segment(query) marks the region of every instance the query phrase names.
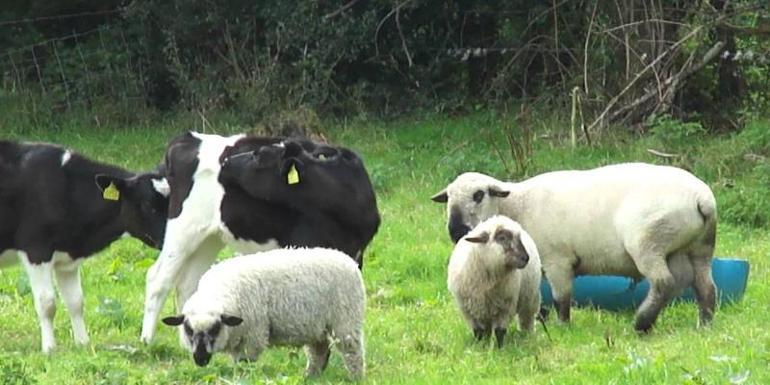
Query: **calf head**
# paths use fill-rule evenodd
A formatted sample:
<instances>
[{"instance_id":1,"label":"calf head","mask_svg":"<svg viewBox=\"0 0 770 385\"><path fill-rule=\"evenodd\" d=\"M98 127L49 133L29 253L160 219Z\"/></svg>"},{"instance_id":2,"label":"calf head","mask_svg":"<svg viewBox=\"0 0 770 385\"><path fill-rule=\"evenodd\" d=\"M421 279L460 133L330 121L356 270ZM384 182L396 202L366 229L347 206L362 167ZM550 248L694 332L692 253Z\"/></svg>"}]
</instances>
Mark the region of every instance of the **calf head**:
<instances>
[{"instance_id":1,"label":"calf head","mask_svg":"<svg viewBox=\"0 0 770 385\"><path fill-rule=\"evenodd\" d=\"M280 143L262 147L254 151L237 154L224 159L220 175L220 181L224 184L237 184L252 196L265 199L269 199L275 195L280 194L286 190L286 186L298 183L302 180L308 169L324 163L330 164L344 157L344 152L330 146L308 142L301 142L294 140L286 140ZM296 178L294 183L291 178Z\"/></svg>"},{"instance_id":2,"label":"calf head","mask_svg":"<svg viewBox=\"0 0 770 385\"><path fill-rule=\"evenodd\" d=\"M146 173L127 178L123 178L100 174L95 176L95 182L104 194L104 199L116 201L120 204L119 219L127 232L147 245L156 248L160 248L163 242L168 212L168 203L169 187L163 175L152 173Z\"/></svg>"},{"instance_id":3,"label":"calf head","mask_svg":"<svg viewBox=\"0 0 770 385\"><path fill-rule=\"evenodd\" d=\"M239 325L244 321L241 318L216 312L205 312L201 313L193 313L185 314L163 318L162 322L167 325L172 326L180 326L180 340L185 348L193 354L194 363L199 366L204 366L208 364L214 352L223 350L227 344L229 337L230 328Z\"/></svg>"},{"instance_id":4,"label":"calf head","mask_svg":"<svg viewBox=\"0 0 770 385\"><path fill-rule=\"evenodd\" d=\"M473 228L486 219L500 213L500 201L509 195L510 191L505 183L483 174L470 172L460 175L444 189L431 197L432 201L447 204L448 229L452 241L456 243Z\"/></svg>"},{"instance_id":5,"label":"calf head","mask_svg":"<svg viewBox=\"0 0 770 385\"><path fill-rule=\"evenodd\" d=\"M495 216L481 223L462 239L468 242L475 243L487 249L481 254L486 260L486 266L494 268L502 267L503 271L510 271L514 269L520 269L525 267L529 261L529 255L524 246L521 240L521 234L522 230L520 226L509 218L501 216Z\"/></svg>"}]
</instances>

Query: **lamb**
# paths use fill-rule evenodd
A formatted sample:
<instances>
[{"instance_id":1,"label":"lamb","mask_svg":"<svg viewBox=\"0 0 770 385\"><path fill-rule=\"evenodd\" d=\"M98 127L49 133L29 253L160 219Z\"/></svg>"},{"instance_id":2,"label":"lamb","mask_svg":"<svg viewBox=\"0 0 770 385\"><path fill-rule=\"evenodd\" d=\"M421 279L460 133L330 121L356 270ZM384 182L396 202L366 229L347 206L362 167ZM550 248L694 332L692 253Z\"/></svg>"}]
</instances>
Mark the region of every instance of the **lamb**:
<instances>
[{"instance_id":1,"label":"lamb","mask_svg":"<svg viewBox=\"0 0 770 385\"><path fill-rule=\"evenodd\" d=\"M635 330L649 333L663 307L684 287L693 286L699 308L699 324L706 325L712 320L716 303L715 288L711 273L711 261L715 247L717 215L715 198L709 187L702 181L688 172L679 168L638 163L628 163L606 166L590 170L549 172L517 183L507 183L479 173L464 173L431 199L437 202L446 202L450 237L456 242L473 226L485 219L498 214L506 215L520 223L533 238L542 256L543 269L551 285L560 319L569 322L573 278L578 275L620 275L635 278L647 277L652 287L636 313Z\"/></svg>"},{"instance_id":2,"label":"lamb","mask_svg":"<svg viewBox=\"0 0 770 385\"><path fill-rule=\"evenodd\" d=\"M277 249L260 253L235 257L216 264L203 275L199 282L197 290L185 303L180 315L163 318L163 323L172 326L179 326L180 341L183 347L192 352L195 363L200 366L206 366L214 352L221 351L229 353L235 361L243 359L255 360L266 347L278 345L304 346L308 359L306 373L309 377L325 370L330 354L330 338L334 338L351 377L358 379L364 375L364 342L363 330L365 294L362 276L355 262L345 254L337 250L321 248L298 248L294 249Z\"/></svg>"},{"instance_id":3,"label":"lamb","mask_svg":"<svg viewBox=\"0 0 770 385\"><path fill-rule=\"evenodd\" d=\"M520 331L529 332L533 330L535 316L539 310L541 299L540 295L541 267L540 258L534 242L518 223L505 216L493 216L478 225L457 243L451 256L448 268L448 288L478 341L489 337L494 329L497 346L502 347L508 325L513 315L518 315Z\"/></svg>"}]
</instances>

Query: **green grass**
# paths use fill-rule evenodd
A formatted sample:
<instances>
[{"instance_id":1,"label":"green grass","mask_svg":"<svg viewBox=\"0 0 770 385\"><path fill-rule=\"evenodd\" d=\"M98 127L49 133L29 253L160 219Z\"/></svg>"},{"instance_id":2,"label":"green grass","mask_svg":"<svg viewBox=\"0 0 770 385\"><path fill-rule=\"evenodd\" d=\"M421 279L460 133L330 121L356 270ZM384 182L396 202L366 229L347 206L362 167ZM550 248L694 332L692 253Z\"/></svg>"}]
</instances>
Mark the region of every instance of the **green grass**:
<instances>
[{"instance_id":1,"label":"green grass","mask_svg":"<svg viewBox=\"0 0 770 385\"><path fill-rule=\"evenodd\" d=\"M768 155L769 125L759 121L739 135L671 142L654 135L637 140L620 134L593 148L569 149L566 130L555 128L539 128L527 175L562 168L590 167L625 160L663 162L645 151L647 147L683 154L675 163L689 168L709 182L718 196L721 218L717 255L750 259L752 267L747 293L741 303L720 307L711 328L696 329L696 306L691 303L674 304L663 313L652 335L640 337L632 330L633 312L615 313L590 309L575 309L570 326L549 321L550 341L539 326L533 336L516 335L500 350L473 342L445 287L445 265L452 248L445 227L445 208L428 199L461 171L477 170L509 178L501 161L489 148L493 140L504 146L498 126L481 117L408 121L386 124L339 124L327 131L329 139L361 151L377 190L383 224L366 254L365 282L367 286L366 351L367 383L672 384L770 384L770 337L766 321L770 311L770 277L768 259L770 237L764 227L768 215L766 161L744 160L744 154ZM120 240L84 264L82 271L86 300L86 318L92 342L87 348L73 346L66 309L60 303L55 325L59 349L50 358L39 353L39 332L28 284L19 267L0 270L0 376L5 384L124 384L187 383L250 384L338 383L346 380L346 373L336 351L325 374L307 381L302 376L305 360L302 350L277 348L267 351L258 362L234 365L227 356L217 356L207 368L198 368L178 344L176 331L161 325L156 342L148 348L139 343L145 272L158 253L133 240ZM74 125L50 131L16 131L3 135L21 139L60 142L92 157L136 169L148 169L161 159L166 140L181 129L172 125L118 131L82 129ZM164 314L172 314L172 301L168 301Z\"/></svg>"}]
</instances>

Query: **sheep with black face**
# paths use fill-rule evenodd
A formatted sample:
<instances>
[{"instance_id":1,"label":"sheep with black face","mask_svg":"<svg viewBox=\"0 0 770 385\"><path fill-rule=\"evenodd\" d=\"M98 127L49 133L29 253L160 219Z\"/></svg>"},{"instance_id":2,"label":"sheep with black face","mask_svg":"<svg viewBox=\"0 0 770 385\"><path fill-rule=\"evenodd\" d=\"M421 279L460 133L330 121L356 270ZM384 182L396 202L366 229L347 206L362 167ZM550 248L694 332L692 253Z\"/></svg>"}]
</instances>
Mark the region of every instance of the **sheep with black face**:
<instances>
[{"instance_id":1,"label":"sheep with black face","mask_svg":"<svg viewBox=\"0 0 770 385\"><path fill-rule=\"evenodd\" d=\"M505 182L483 174L470 172L462 174L431 199L446 204L449 234L455 242L479 222L494 215L505 215L519 222L533 238L542 257L543 269L552 289L561 321L569 321L573 278L582 275L614 275L648 279L651 289L637 311L635 329L641 332L648 332L667 303L686 287L693 287L700 310L700 324L709 324L715 311L716 292L711 273L711 262L716 241L717 210L715 198L709 186L686 170L673 167L638 163L624 163L587 170L569 170L549 172L518 182Z\"/></svg>"},{"instance_id":2,"label":"sheep with black face","mask_svg":"<svg viewBox=\"0 0 770 385\"><path fill-rule=\"evenodd\" d=\"M343 360L352 378L361 378L364 373L363 325L365 302L365 292L361 274L353 260L340 251L322 248L279 249L228 259L214 266L202 276L196 291L183 306L182 314L162 319L165 324L179 327L181 344L192 353L195 363L200 366L206 366L215 352L227 352L236 360L256 360L263 350L271 346L305 346L308 361L306 372L308 376L319 374L327 366L332 338L343 355Z\"/></svg>"},{"instance_id":3,"label":"sheep with black face","mask_svg":"<svg viewBox=\"0 0 770 385\"><path fill-rule=\"evenodd\" d=\"M532 332L535 317L538 312L541 298L539 289L541 277L541 267L539 255L534 242L518 223L504 216L494 216L481 223L458 242L451 256L448 268L448 287L463 315L478 340L488 338L494 330L498 347L502 346L510 321L514 315L518 316L520 331Z\"/></svg>"}]
</instances>

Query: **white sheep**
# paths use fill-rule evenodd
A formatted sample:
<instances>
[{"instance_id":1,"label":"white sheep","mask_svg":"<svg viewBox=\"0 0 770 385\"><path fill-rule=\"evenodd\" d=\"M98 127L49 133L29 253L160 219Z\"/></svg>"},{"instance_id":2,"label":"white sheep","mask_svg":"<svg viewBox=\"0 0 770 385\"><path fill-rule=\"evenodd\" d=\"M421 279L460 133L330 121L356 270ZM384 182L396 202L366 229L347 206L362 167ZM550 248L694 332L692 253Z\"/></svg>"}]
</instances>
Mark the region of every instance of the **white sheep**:
<instances>
[{"instance_id":1,"label":"white sheep","mask_svg":"<svg viewBox=\"0 0 770 385\"><path fill-rule=\"evenodd\" d=\"M541 267L540 258L534 242L518 223L505 216L493 216L478 225L457 243L449 261L447 285L463 315L478 340L482 340L490 336L493 329L498 347L502 346L507 329L512 317L518 314L519 330L531 333L540 305L540 295Z\"/></svg>"},{"instance_id":2,"label":"white sheep","mask_svg":"<svg viewBox=\"0 0 770 385\"><path fill-rule=\"evenodd\" d=\"M463 315L477 340L482 340L490 336L494 329L497 346L501 347L511 319L516 314L519 318L519 329L525 332L532 332L535 317L540 307L540 256L533 240L520 225L508 217L497 215L482 222L458 242L449 260L447 276L447 285Z\"/></svg>"},{"instance_id":3,"label":"white sheep","mask_svg":"<svg viewBox=\"0 0 770 385\"><path fill-rule=\"evenodd\" d=\"M638 331L649 332L662 308L683 287L693 285L699 305L701 324L709 323L713 316L716 300L714 283L711 274L711 261L715 244L717 216L714 194L706 184L688 172L679 168L638 163L626 163L582 171L560 171L545 173L517 183L507 183L479 173L463 173L442 191L431 197L434 201L447 203L449 233L455 242L472 227L483 220L497 214L506 215L519 222L533 238L542 257L543 268L552 288L560 320L568 322L573 280L576 275L619 275L637 278L646 277L651 283L650 292L637 311L635 325Z\"/></svg>"},{"instance_id":4,"label":"white sheep","mask_svg":"<svg viewBox=\"0 0 770 385\"><path fill-rule=\"evenodd\" d=\"M165 324L179 327L181 344L193 354L194 361L200 366L206 365L214 352L222 351L230 354L234 360L256 360L265 348L276 345L305 346L308 361L306 371L307 376L318 374L325 369L329 357L331 338L340 350L351 377L360 379L364 373L364 353L363 328L365 301L365 292L361 274L355 262L347 255L337 250L318 248L299 248L295 249L280 249L232 258L216 264L202 276L196 291L184 305L181 315L163 318Z\"/></svg>"}]
</instances>

